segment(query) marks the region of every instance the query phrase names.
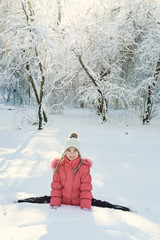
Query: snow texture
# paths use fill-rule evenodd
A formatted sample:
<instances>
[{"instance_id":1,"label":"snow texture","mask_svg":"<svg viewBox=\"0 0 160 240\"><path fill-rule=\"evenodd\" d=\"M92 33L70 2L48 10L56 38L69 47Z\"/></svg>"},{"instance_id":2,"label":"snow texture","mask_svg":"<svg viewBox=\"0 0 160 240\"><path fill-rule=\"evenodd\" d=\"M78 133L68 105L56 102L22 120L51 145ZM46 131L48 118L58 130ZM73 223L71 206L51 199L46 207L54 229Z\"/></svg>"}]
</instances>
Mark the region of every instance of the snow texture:
<instances>
[{"instance_id":1,"label":"snow texture","mask_svg":"<svg viewBox=\"0 0 160 240\"><path fill-rule=\"evenodd\" d=\"M42 131L38 131L36 127L26 124L24 116L17 108L0 105L0 214L0 239L5 240L59 240L66 239L75 240L90 239L95 240L99 239L104 240L160 240L160 193L159 189L160 183L160 162L159 158L160 154L160 124L158 120L153 120L151 124L143 126L138 120L127 115L118 114L109 123L101 124L99 119L89 112L73 110L62 115L54 115L49 123ZM59 157L62 150L64 141L69 135L71 131L77 131L82 142L82 157L89 158L93 161L93 166L91 169L93 188L93 196L98 199L104 200L131 208L133 212L125 212L118 210L93 207L91 211L86 211L74 206L69 206L63 205L56 210L50 208L49 204L44 204L16 203L17 199L35 196L50 195L50 186L52 179L52 172L50 168L50 161L54 158Z\"/></svg>"}]
</instances>

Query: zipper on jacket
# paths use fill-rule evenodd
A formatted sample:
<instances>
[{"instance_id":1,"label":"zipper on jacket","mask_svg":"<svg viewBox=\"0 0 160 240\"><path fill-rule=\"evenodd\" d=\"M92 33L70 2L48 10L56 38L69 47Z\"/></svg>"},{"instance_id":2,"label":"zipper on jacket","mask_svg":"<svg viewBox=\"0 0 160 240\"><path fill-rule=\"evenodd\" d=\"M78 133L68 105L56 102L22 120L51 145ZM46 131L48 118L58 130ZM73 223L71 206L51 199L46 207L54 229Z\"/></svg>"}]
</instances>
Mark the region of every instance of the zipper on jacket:
<instances>
[{"instance_id":1,"label":"zipper on jacket","mask_svg":"<svg viewBox=\"0 0 160 240\"><path fill-rule=\"evenodd\" d=\"M72 206L72 201L73 189L73 184L74 180L73 182L74 177L74 173L72 179L72 183L71 196L71 202L70 200ZM72 169L73 170L74 170L73 166Z\"/></svg>"}]
</instances>

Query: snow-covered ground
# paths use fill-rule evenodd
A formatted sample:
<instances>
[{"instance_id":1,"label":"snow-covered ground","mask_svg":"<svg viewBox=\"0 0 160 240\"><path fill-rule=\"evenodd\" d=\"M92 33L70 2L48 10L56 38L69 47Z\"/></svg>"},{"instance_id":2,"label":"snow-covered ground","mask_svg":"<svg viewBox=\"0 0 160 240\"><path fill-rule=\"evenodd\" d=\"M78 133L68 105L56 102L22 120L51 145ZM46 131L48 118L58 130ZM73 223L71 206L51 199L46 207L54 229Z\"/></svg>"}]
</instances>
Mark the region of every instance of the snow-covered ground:
<instances>
[{"instance_id":1,"label":"snow-covered ground","mask_svg":"<svg viewBox=\"0 0 160 240\"><path fill-rule=\"evenodd\" d=\"M91 113L87 111L71 111L61 115L54 115L47 126L42 131L38 131L36 126L27 125L23 111L17 109L13 107L7 107L1 104L0 107L0 240L54 240L69 239L80 240L84 239L116 240L160 240L160 142L160 124L159 120L153 120L149 126L142 126L139 120L125 114L118 114L107 123L101 124L99 119ZM119 210L105 209L93 207L91 211L82 210L78 207L63 205L56 210L51 209L49 204L44 204L14 203L18 199L34 196L50 195L50 185L52 178L52 172L49 166L52 159L61 153L64 141L68 136L71 131L77 131L82 142L82 156L89 158L93 161L93 166L91 170L93 187L93 194L95 198L130 207L134 212L123 212Z\"/></svg>"}]
</instances>

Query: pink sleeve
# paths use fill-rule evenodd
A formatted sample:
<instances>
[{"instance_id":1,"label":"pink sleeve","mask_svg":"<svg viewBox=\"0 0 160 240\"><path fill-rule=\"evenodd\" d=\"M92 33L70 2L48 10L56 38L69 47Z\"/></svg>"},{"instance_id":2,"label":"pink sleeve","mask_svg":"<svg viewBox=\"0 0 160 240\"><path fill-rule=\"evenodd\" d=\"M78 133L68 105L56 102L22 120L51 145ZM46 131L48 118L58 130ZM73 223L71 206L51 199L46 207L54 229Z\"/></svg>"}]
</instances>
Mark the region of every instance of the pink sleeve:
<instances>
[{"instance_id":1,"label":"pink sleeve","mask_svg":"<svg viewBox=\"0 0 160 240\"><path fill-rule=\"evenodd\" d=\"M50 206L60 206L61 204L61 191L62 187L59 175L58 173L54 173L53 178L53 182L51 184L51 195Z\"/></svg>"},{"instance_id":2,"label":"pink sleeve","mask_svg":"<svg viewBox=\"0 0 160 240\"><path fill-rule=\"evenodd\" d=\"M90 168L88 166L84 166L82 175L81 180L81 184L80 191L81 189L80 198L80 204L81 208L86 208L90 209L91 207L92 192L91 194L92 186L91 181Z\"/></svg>"}]
</instances>

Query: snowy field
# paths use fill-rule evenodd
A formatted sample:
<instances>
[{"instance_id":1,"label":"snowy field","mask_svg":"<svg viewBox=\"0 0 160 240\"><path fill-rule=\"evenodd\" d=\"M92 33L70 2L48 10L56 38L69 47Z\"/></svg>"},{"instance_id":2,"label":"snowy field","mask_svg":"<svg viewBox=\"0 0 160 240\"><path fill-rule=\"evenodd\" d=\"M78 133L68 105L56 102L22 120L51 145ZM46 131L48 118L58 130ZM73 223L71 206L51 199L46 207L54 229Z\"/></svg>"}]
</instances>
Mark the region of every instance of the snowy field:
<instances>
[{"instance_id":1,"label":"snowy field","mask_svg":"<svg viewBox=\"0 0 160 240\"><path fill-rule=\"evenodd\" d=\"M61 115L54 115L47 126L42 131L38 131L36 126L26 125L26 117L22 111L12 107L6 107L1 104L0 107L0 240L60 240L64 239L75 240L89 239L96 240L160 240L160 124L160 120L153 120L149 126L142 126L139 120L125 114L111 117L109 123L101 124L99 119L92 114L86 111L71 111ZM112 203L126 206L132 209L134 212L123 212L119 210L105 209L93 207L91 211L82 210L78 207L63 205L56 210L51 209L49 204L44 204L14 203L18 199L34 196L50 195L50 184L52 180L52 172L49 165L51 160L61 153L64 141L68 136L71 131L77 131L82 142L82 156L89 158L93 161L93 166L91 170L93 189L93 194L95 198L108 201Z\"/></svg>"}]
</instances>

